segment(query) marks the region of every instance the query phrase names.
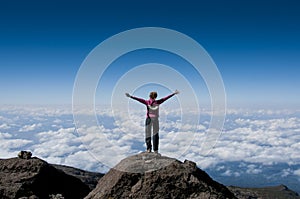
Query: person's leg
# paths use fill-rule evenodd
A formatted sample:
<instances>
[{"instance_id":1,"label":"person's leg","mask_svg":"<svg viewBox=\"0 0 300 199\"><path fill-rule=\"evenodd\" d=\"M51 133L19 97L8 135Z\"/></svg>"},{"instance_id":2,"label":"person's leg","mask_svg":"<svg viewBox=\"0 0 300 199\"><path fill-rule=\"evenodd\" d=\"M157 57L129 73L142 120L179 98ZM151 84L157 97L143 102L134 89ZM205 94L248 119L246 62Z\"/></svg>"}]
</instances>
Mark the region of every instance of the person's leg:
<instances>
[{"instance_id":1,"label":"person's leg","mask_svg":"<svg viewBox=\"0 0 300 199\"><path fill-rule=\"evenodd\" d=\"M154 152L158 152L159 140L159 122L158 118L152 118L153 128L153 146Z\"/></svg>"},{"instance_id":2,"label":"person's leg","mask_svg":"<svg viewBox=\"0 0 300 199\"><path fill-rule=\"evenodd\" d=\"M152 149L151 140L151 128L152 124L150 123L152 123L150 118L146 118L145 125L145 140L148 153L149 151L150 153Z\"/></svg>"}]
</instances>

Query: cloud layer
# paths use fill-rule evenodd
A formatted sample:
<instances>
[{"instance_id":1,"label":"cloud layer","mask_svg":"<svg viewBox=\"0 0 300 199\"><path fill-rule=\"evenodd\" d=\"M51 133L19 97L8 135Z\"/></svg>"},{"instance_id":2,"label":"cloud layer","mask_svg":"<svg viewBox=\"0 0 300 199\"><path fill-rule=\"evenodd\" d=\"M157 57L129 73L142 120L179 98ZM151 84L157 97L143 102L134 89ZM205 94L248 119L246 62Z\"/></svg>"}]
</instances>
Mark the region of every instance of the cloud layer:
<instances>
[{"instance_id":1,"label":"cloud layer","mask_svg":"<svg viewBox=\"0 0 300 199\"><path fill-rule=\"evenodd\" d=\"M182 118L200 118L191 111L189 115L182 116L180 110L175 110L166 106L161 112L160 123L160 153L183 160L188 159L196 162L201 169L209 169L214 168L217 176L224 177L238 177L244 175L257 175L266 172L267 167L281 165L279 173L281 177L293 176L300 179L300 111L280 110L240 110L234 109L228 110L223 132L214 147L209 154L204 156L200 151L211 140L205 140L210 122L210 112L201 109L200 122L196 125L187 119L183 122ZM97 108L97 126L90 126L88 121L81 123L87 125L75 126L71 109L70 107L29 107L1 106L0 111L0 155L2 159L14 156L21 150L31 150L34 155L56 164L64 164L92 171L106 172L108 168L117 163L124 157L144 150L144 127L145 111L141 106L135 110L125 111L113 111L101 108ZM229 162L233 165L228 166Z\"/></svg>"}]
</instances>

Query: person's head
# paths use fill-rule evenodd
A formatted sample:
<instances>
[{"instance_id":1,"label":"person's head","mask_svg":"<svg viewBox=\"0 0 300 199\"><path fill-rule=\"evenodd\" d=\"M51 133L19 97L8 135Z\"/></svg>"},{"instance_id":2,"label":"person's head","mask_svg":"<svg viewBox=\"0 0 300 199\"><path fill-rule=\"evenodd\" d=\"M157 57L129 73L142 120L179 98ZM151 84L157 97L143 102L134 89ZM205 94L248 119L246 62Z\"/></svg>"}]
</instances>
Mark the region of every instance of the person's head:
<instances>
[{"instance_id":1,"label":"person's head","mask_svg":"<svg viewBox=\"0 0 300 199\"><path fill-rule=\"evenodd\" d=\"M157 97L157 92L150 92L149 97L152 99L156 99Z\"/></svg>"}]
</instances>

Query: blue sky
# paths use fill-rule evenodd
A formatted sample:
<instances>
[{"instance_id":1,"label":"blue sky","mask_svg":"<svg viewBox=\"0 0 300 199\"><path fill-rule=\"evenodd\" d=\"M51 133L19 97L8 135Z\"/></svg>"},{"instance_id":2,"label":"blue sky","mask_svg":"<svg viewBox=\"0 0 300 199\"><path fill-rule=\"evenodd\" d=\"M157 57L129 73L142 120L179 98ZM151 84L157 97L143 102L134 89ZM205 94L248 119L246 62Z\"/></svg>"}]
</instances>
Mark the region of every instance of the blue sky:
<instances>
[{"instance_id":1,"label":"blue sky","mask_svg":"<svg viewBox=\"0 0 300 199\"><path fill-rule=\"evenodd\" d=\"M52 163L63 164L100 172L99 163L89 153L87 146L105 160L111 159L117 162L124 156L144 149L143 143L144 107L130 100L127 112L123 110L115 115L110 109L106 110L100 107L98 128L111 137L111 142L121 154L106 154L102 157L105 147L98 138L93 125L86 131L88 135L76 133L74 115L70 106L34 106L38 104L72 104L73 86L77 72L86 56L100 43L113 35L130 29L142 27L162 27L176 30L191 37L201 44L214 60L223 78L227 96L228 107L223 133L211 154L204 157L200 155L199 145L191 145L186 158L196 162L200 168L206 169L210 168L214 178L221 179L223 183L241 185L240 180L253 176L252 185L256 185L257 179L264 178L262 185L286 184L299 192L300 167L299 162L300 136L299 116L300 82L300 2L295 0L253 1L160 1L156 0L148 1L133 0L129 1L57 1L17 0L0 2L0 10L0 157L13 157L21 150L31 150L33 154ZM167 52L146 49L129 53L116 60L106 72L96 95L97 100L105 95L110 98L113 87L122 75L135 66L149 62L169 64L180 71L200 93L207 91L202 83L199 87L199 78L191 69L179 68L184 61ZM190 132L194 132L194 126L187 122L178 120L181 112L168 107L172 102L176 104L185 91L182 91L176 101L173 97L161 110L161 140L162 152L177 155L178 149L174 149L170 140L183 147L178 150L183 151L189 144ZM203 137L210 124L210 112L202 108L198 135ZM151 84L136 88L136 94L142 97L147 97L147 93L143 89L150 89ZM161 87L159 97L169 92L169 88ZM294 108L292 110L273 110L274 107ZM191 110L191 118L198 118L197 114ZM33 104L33 106L15 106L15 104ZM140 109L130 109L133 104ZM279 174L270 181L270 176ZM241 105L246 109L238 109Z\"/></svg>"},{"instance_id":2,"label":"blue sky","mask_svg":"<svg viewBox=\"0 0 300 199\"><path fill-rule=\"evenodd\" d=\"M299 74L300 70L300 23L299 2L290 0L286 1L223 1L135 1L37 1L33 0L25 1L1 1L0 6L0 80L1 104L72 104L72 96L73 84L78 70L82 62L91 50L104 40L113 35L129 29L149 26L170 28L183 33L193 38L203 46L214 60L223 78L229 105L264 106L270 105L290 107L299 106L300 91L298 88L300 84Z\"/></svg>"}]
</instances>

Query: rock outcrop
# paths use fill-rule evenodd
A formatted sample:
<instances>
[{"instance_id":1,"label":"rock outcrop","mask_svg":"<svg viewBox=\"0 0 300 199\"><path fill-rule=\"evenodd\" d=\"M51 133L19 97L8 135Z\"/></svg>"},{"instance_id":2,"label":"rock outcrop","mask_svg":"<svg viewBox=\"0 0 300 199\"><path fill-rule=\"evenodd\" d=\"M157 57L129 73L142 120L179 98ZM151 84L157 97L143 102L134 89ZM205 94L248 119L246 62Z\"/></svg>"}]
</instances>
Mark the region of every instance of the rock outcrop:
<instances>
[{"instance_id":1,"label":"rock outcrop","mask_svg":"<svg viewBox=\"0 0 300 199\"><path fill-rule=\"evenodd\" d=\"M213 180L203 171L197 167L195 163L187 160L183 163L175 159L170 158L152 153L140 153L140 154L129 157L123 160L106 174L105 176L101 178L97 186L85 199L119 198L141 198L145 199L178 198L225 199L232 199L237 198L226 187Z\"/></svg>"},{"instance_id":2,"label":"rock outcrop","mask_svg":"<svg viewBox=\"0 0 300 199\"><path fill-rule=\"evenodd\" d=\"M29 151L21 151L18 153L18 157L22 159L31 159L32 155L33 154Z\"/></svg>"},{"instance_id":3,"label":"rock outcrop","mask_svg":"<svg viewBox=\"0 0 300 199\"><path fill-rule=\"evenodd\" d=\"M9 159L0 159L0 198L4 199L27 198L35 198L46 199L53 195L60 195L66 199L81 199L87 195L90 191L89 187L76 177L67 174L62 171L57 169L43 160L36 158L23 158L11 158Z\"/></svg>"}]
</instances>

